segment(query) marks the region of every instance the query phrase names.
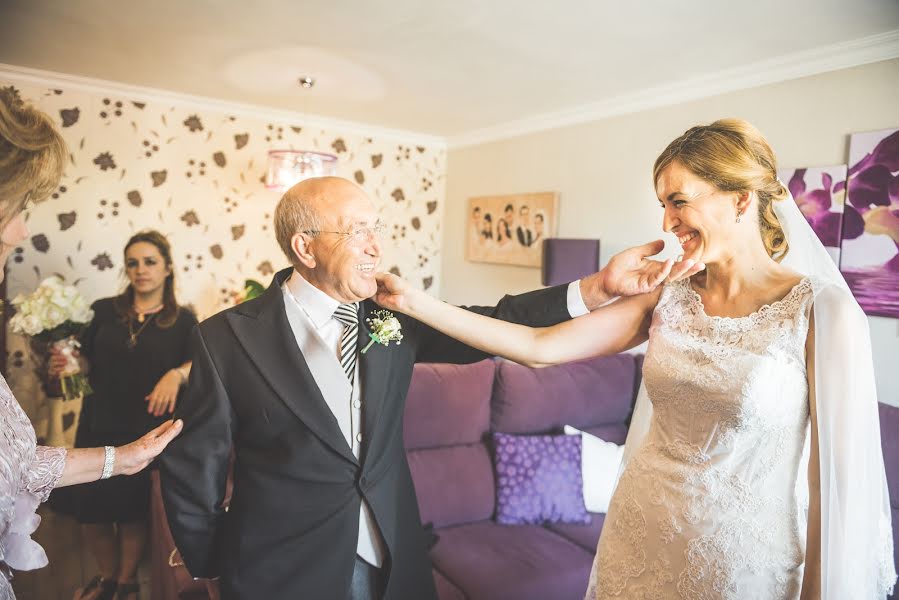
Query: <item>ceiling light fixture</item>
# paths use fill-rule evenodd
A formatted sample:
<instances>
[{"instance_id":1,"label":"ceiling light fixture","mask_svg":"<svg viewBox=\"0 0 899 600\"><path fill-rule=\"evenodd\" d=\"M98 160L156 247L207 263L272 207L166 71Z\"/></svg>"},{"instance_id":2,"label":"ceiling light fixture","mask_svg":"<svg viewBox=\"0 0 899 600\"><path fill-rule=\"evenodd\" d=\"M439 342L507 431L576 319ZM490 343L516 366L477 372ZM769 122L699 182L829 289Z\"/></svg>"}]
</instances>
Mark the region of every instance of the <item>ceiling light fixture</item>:
<instances>
[{"instance_id":1,"label":"ceiling light fixture","mask_svg":"<svg viewBox=\"0 0 899 600\"><path fill-rule=\"evenodd\" d=\"M268 150L267 168L265 181L266 189L285 191L300 181L315 177L328 176L336 174L337 157L331 154L313 151L291 149L287 150ZM308 76L298 77L298 84L305 90L311 89L315 84L315 78Z\"/></svg>"}]
</instances>

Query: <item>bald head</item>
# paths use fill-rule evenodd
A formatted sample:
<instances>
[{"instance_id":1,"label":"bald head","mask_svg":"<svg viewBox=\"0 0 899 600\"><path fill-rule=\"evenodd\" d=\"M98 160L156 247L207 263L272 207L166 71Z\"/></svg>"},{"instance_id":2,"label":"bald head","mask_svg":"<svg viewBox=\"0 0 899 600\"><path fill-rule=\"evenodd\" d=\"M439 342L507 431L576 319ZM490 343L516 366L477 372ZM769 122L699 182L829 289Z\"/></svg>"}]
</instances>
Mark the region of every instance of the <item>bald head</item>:
<instances>
[{"instance_id":1,"label":"bald head","mask_svg":"<svg viewBox=\"0 0 899 600\"><path fill-rule=\"evenodd\" d=\"M327 228L323 224L333 212L334 207L346 200L360 195L365 196L365 192L355 183L343 178L330 176L306 179L296 184L284 193L275 210L274 221L277 240L281 248L292 264L296 265L296 257L293 251L291 240L295 234L306 231L320 231Z\"/></svg>"},{"instance_id":2,"label":"bald head","mask_svg":"<svg viewBox=\"0 0 899 600\"><path fill-rule=\"evenodd\" d=\"M379 237L380 229L377 211L365 192L353 182L338 177L324 177L305 180L294 186L284 194L275 212L275 225L278 242L296 270L306 281L340 302L355 302L372 296L377 288L375 273L380 261L381 249Z\"/></svg>"}]
</instances>

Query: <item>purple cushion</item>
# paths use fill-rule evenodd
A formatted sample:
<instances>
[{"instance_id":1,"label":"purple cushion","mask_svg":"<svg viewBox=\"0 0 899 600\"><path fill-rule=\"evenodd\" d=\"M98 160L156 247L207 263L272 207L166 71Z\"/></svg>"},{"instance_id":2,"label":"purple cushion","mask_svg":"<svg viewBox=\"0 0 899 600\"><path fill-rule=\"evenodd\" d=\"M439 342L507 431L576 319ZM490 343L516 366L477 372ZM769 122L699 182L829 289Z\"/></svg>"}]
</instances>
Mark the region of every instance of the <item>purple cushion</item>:
<instances>
[{"instance_id":1,"label":"purple cushion","mask_svg":"<svg viewBox=\"0 0 899 600\"><path fill-rule=\"evenodd\" d=\"M469 600L583 600L594 555L541 526L530 525L511 527L486 521L437 530L439 540L430 553L435 568L461 589Z\"/></svg>"},{"instance_id":2,"label":"purple cushion","mask_svg":"<svg viewBox=\"0 0 899 600\"><path fill-rule=\"evenodd\" d=\"M432 523L437 527L482 520L491 518L494 511L495 491L492 463L485 444L477 444L408 451L407 456L423 523Z\"/></svg>"},{"instance_id":3,"label":"purple cushion","mask_svg":"<svg viewBox=\"0 0 899 600\"><path fill-rule=\"evenodd\" d=\"M564 522L569 523L588 523L590 519L584 504L581 465L581 436L560 435L556 436L517 436L494 433L497 495L497 510L496 519L498 523L512 525Z\"/></svg>"},{"instance_id":4,"label":"purple cushion","mask_svg":"<svg viewBox=\"0 0 899 600\"><path fill-rule=\"evenodd\" d=\"M634 388L637 377L634 355L620 354L614 356L594 358L541 369L533 369L507 361L499 361L494 386L491 422L492 430L508 433L533 433L559 431L563 425L571 425L582 430L598 425L622 423L628 418L635 400Z\"/></svg>"},{"instance_id":5,"label":"purple cushion","mask_svg":"<svg viewBox=\"0 0 899 600\"><path fill-rule=\"evenodd\" d=\"M583 525L567 524L561 523L548 525L548 529L564 537L592 553L596 552L601 531L604 521L606 515L601 513L589 513L591 520L589 524Z\"/></svg>"},{"instance_id":6,"label":"purple cushion","mask_svg":"<svg viewBox=\"0 0 899 600\"><path fill-rule=\"evenodd\" d=\"M469 365L455 365L439 363L415 365L408 394L404 418L404 441L406 449L414 449L480 442L489 428L490 402L496 363L491 359Z\"/></svg>"},{"instance_id":7,"label":"purple cushion","mask_svg":"<svg viewBox=\"0 0 899 600\"><path fill-rule=\"evenodd\" d=\"M879 411L881 435L881 442L891 506L899 509L899 408L879 402ZM894 520L894 526L899 526Z\"/></svg>"}]
</instances>

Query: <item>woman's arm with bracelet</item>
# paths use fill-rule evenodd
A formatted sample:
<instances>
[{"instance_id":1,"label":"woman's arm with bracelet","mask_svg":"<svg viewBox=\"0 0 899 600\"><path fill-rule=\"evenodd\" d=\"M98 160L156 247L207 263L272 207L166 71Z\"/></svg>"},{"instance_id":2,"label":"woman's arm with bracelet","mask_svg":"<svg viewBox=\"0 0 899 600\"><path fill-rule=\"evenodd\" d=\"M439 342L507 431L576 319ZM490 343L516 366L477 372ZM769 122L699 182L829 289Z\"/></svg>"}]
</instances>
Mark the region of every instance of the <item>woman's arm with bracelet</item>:
<instances>
[{"instance_id":1,"label":"woman's arm with bracelet","mask_svg":"<svg viewBox=\"0 0 899 600\"><path fill-rule=\"evenodd\" d=\"M61 487L90 482L117 475L131 475L143 470L151 461L163 451L170 441L179 434L184 423L180 420L166 422L135 441L119 447L67 449L65 467L56 487Z\"/></svg>"}]
</instances>

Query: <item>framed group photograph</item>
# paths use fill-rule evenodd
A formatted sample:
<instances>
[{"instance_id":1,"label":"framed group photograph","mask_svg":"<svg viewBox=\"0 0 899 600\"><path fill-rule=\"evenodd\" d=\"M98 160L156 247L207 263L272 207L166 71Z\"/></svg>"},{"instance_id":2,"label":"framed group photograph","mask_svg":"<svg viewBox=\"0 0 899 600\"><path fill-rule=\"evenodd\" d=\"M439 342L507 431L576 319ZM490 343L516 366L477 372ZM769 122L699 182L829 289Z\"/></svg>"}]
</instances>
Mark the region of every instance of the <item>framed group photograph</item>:
<instances>
[{"instance_id":1,"label":"framed group photograph","mask_svg":"<svg viewBox=\"0 0 899 600\"><path fill-rule=\"evenodd\" d=\"M466 229L466 257L468 261L535 267L541 267L543 239L555 236L558 227L557 218L559 194L555 192L534 193L475 197L469 199L468 214L468 225Z\"/></svg>"}]
</instances>

